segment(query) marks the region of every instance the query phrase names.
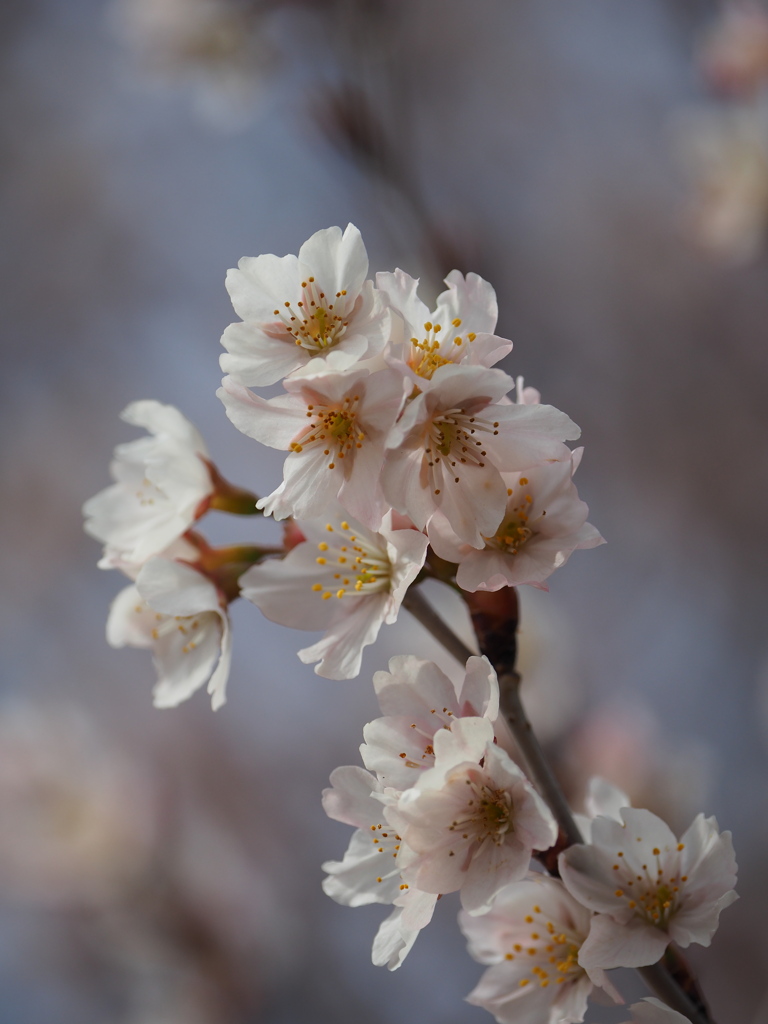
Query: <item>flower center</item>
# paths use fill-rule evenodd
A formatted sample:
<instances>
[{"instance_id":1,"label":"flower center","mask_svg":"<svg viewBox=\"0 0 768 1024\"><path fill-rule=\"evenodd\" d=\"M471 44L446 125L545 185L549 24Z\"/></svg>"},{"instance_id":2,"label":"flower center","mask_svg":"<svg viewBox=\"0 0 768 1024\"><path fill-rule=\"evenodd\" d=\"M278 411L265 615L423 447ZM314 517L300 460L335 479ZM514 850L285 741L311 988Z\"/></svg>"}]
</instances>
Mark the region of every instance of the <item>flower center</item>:
<instances>
[{"instance_id":1,"label":"flower center","mask_svg":"<svg viewBox=\"0 0 768 1024\"><path fill-rule=\"evenodd\" d=\"M334 570L326 578L326 584L318 582L311 586L325 601L333 596L340 598L347 596L356 597L374 594L390 589L392 566L387 553L369 540L352 531L348 522L342 521L337 529L328 522L326 529L331 536L328 541L322 541L317 546L320 553L316 560L318 565L326 567L325 571Z\"/></svg>"},{"instance_id":2,"label":"flower center","mask_svg":"<svg viewBox=\"0 0 768 1024\"><path fill-rule=\"evenodd\" d=\"M411 337L411 353L408 362L413 372L426 379L431 379L435 371L441 366L459 361L462 346L475 340L476 334L470 332L464 338L457 332L462 324L461 318L455 318L445 334L441 336L442 325L428 321L424 325L425 336L421 340L416 337Z\"/></svg>"},{"instance_id":3,"label":"flower center","mask_svg":"<svg viewBox=\"0 0 768 1024\"><path fill-rule=\"evenodd\" d=\"M310 447L323 447L323 453L328 459L327 468L335 469L338 460L342 460L361 447L366 436L364 431L357 424L357 415L360 399L359 395L345 397L340 403L318 407L312 404L307 405L307 415L312 422L297 435L297 439L289 445L292 451L298 453Z\"/></svg>"},{"instance_id":4,"label":"flower center","mask_svg":"<svg viewBox=\"0 0 768 1024\"><path fill-rule=\"evenodd\" d=\"M440 485L449 473L458 484L461 478L455 473L460 464L484 467L487 454L482 441L475 438L477 432L497 435L499 423L476 415L471 415L463 409L455 408L440 413L430 422L428 439L425 449L428 473L433 492L438 495L442 492Z\"/></svg>"},{"instance_id":5,"label":"flower center","mask_svg":"<svg viewBox=\"0 0 768 1024\"><path fill-rule=\"evenodd\" d=\"M289 301L285 301L282 309L274 309L274 315L278 317L295 342L312 356L320 354L337 345L343 337L349 324L349 317L355 305L348 300L346 289L338 291L331 302L319 288L313 276L301 282L302 296L295 306Z\"/></svg>"},{"instance_id":6,"label":"flower center","mask_svg":"<svg viewBox=\"0 0 768 1024\"><path fill-rule=\"evenodd\" d=\"M517 983L521 987L525 987L532 983L544 988L552 984L561 985L578 980L585 972L578 962L578 955L582 941L580 937L565 930L559 931L557 926L542 912L540 906L532 906L532 912L525 917L525 923L533 926L529 936L523 941L514 943L511 950L504 955L506 960L529 958L533 960L530 970L531 977L524 977Z\"/></svg>"},{"instance_id":7,"label":"flower center","mask_svg":"<svg viewBox=\"0 0 768 1024\"><path fill-rule=\"evenodd\" d=\"M449 827L449 831L461 833L462 838L466 839L474 832L474 840L480 844L490 839L497 847L503 844L508 833L514 831L512 820L512 801L509 793L502 789L495 789L470 777L463 780L469 789L465 816L453 821Z\"/></svg>"},{"instance_id":8,"label":"flower center","mask_svg":"<svg viewBox=\"0 0 768 1024\"><path fill-rule=\"evenodd\" d=\"M627 862L622 851L618 851L613 869L616 873L619 886L615 891L616 897L624 897L629 908L649 923L663 930L667 929L669 922L679 906L679 887L687 881L687 875L678 875L675 865L679 865L679 858L675 857L673 861L662 865L661 852L657 847L652 851L656 864L643 864L641 868L642 874L636 873ZM684 849L684 844L680 843L676 846L678 852Z\"/></svg>"},{"instance_id":9,"label":"flower center","mask_svg":"<svg viewBox=\"0 0 768 1024\"><path fill-rule=\"evenodd\" d=\"M204 638L206 633L206 628L210 623L210 613L204 613L193 616L172 616L155 612L155 625L151 630L151 637L156 642L169 637L178 631L183 640L180 650L182 654L188 654L196 649ZM137 605L136 611L148 610L148 606Z\"/></svg>"},{"instance_id":10,"label":"flower center","mask_svg":"<svg viewBox=\"0 0 768 1024\"><path fill-rule=\"evenodd\" d=\"M494 549L510 555L516 555L520 549L536 532L529 523L529 511L533 501L532 495L522 490L519 494L514 505L508 503L506 515L493 537L485 537L485 549ZM521 477L519 481L521 488L526 488L529 482L526 477ZM514 488L508 488L508 496L512 496ZM546 516L546 511L542 511L540 517Z\"/></svg>"}]
</instances>

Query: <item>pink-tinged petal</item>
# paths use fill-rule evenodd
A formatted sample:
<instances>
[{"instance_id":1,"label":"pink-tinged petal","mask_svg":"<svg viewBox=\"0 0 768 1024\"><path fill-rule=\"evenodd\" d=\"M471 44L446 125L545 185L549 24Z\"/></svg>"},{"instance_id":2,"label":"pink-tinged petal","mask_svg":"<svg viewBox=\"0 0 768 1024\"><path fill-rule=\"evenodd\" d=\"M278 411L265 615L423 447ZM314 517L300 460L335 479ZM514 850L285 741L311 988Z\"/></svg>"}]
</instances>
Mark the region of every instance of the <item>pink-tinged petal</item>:
<instances>
[{"instance_id":1,"label":"pink-tinged petal","mask_svg":"<svg viewBox=\"0 0 768 1024\"><path fill-rule=\"evenodd\" d=\"M425 562L428 545L428 537L415 530L387 530L382 526L382 533L387 541L387 551L390 561L394 567L391 584L392 598L389 611L385 620L389 625L396 620L400 607L410 585L417 577Z\"/></svg>"},{"instance_id":2,"label":"pink-tinged petal","mask_svg":"<svg viewBox=\"0 0 768 1024\"><path fill-rule=\"evenodd\" d=\"M445 310L442 319L448 321L458 317L462 319L462 332L471 331L477 334L493 334L498 317L498 308L495 291L489 283L475 273L468 273L465 278L458 270L452 270L445 279L448 289L437 298L437 314ZM512 343L503 339L497 339L506 343L511 351Z\"/></svg>"},{"instance_id":3,"label":"pink-tinged petal","mask_svg":"<svg viewBox=\"0 0 768 1024\"><path fill-rule=\"evenodd\" d=\"M577 844L560 854L559 863L560 874L567 889L579 902L595 911L613 915L617 920L624 921L629 920L633 915L632 909L628 907L624 897L615 895L617 885L613 869L614 858L592 846ZM614 851L622 850L625 843L614 847Z\"/></svg>"},{"instance_id":4,"label":"pink-tinged petal","mask_svg":"<svg viewBox=\"0 0 768 1024\"><path fill-rule=\"evenodd\" d=\"M593 918L589 934L579 953L579 962L586 970L599 969L606 970L618 967L639 967L656 963L662 956L670 940L668 934L636 918L624 924L620 924L607 915L599 914Z\"/></svg>"},{"instance_id":5,"label":"pink-tinged petal","mask_svg":"<svg viewBox=\"0 0 768 1024\"><path fill-rule=\"evenodd\" d=\"M405 911L402 907L396 907L392 913L381 925L374 939L372 954L372 963L377 966L386 966L391 971L399 968L412 948L419 933L420 928L410 928L405 925L403 920Z\"/></svg>"},{"instance_id":6,"label":"pink-tinged petal","mask_svg":"<svg viewBox=\"0 0 768 1024\"><path fill-rule=\"evenodd\" d=\"M239 579L241 595L256 605L267 618L282 625L298 629L315 630L326 629L337 610L331 600L323 600L322 593L327 591L312 589L320 582L324 588L331 589L334 583L332 570L324 571L317 564L317 546L313 543L305 542L296 546L283 559L270 559L248 569Z\"/></svg>"},{"instance_id":7,"label":"pink-tinged petal","mask_svg":"<svg viewBox=\"0 0 768 1024\"><path fill-rule=\"evenodd\" d=\"M383 714L419 717L428 716L433 708L452 707L457 698L454 685L435 663L409 655L392 657L389 662L389 672L377 671L374 676L374 688Z\"/></svg>"},{"instance_id":8,"label":"pink-tinged petal","mask_svg":"<svg viewBox=\"0 0 768 1024\"><path fill-rule=\"evenodd\" d=\"M381 483L386 500L398 511L409 516L419 530L424 529L435 510L434 498L428 487L426 464L422 449L413 450L404 447L388 451L381 475Z\"/></svg>"},{"instance_id":9,"label":"pink-tinged petal","mask_svg":"<svg viewBox=\"0 0 768 1024\"><path fill-rule=\"evenodd\" d=\"M226 278L226 287L236 313L244 321L271 322L274 318L274 310L288 301L295 302L297 297L302 276L297 255L277 256L266 254L256 257L244 257L240 259L237 269L229 269Z\"/></svg>"},{"instance_id":10,"label":"pink-tinged petal","mask_svg":"<svg viewBox=\"0 0 768 1024\"><path fill-rule=\"evenodd\" d=\"M398 866L392 858L380 853L378 847L372 843L370 829L361 829L354 833L341 862L333 861L326 862L321 866L328 876L322 882L323 892L342 905L355 907L377 903L391 904L400 893L400 874Z\"/></svg>"},{"instance_id":11,"label":"pink-tinged petal","mask_svg":"<svg viewBox=\"0 0 768 1024\"><path fill-rule=\"evenodd\" d=\"M680 861L680 872L689 876L686 892L689 898L700 900L717 899L736 885L737 867L730 832L719 833L715 817L705 818L700 813L681 838L682 850Z\"/></svg>"},{"instance_id":12,"label":"pink-tinged petal","mask_svg":"<svg viewBox=\"0 0 768 1024\"><path fill-rule=\"evenodd\" d=\"M132 646L149 649L152 645L152 630L156 624L156 613L147 606L136 587L132 585L125 588L115 597L112 603L107 623L107 641L113 647Z\"/></svg>"},{"instance_id":13,"label":"pink-tinged petal","mask_svg":"<svg viewBox=\"0 0 768 1024\"><path fill-rule=\"evenodd\" d=\"M669 924L669 932L671 939L684 948L693 943L709 946L719 923L719 914L739 898L735 890L730 890L718 899L710 899L703 904L687 906L675 913Z\"/></svg>"},{"instance_id":14,"label":"pink-tinged petal","mask_svg":"<svg viewBox=\"0 0 768 1024\"><path fill-rule=\"evenodd\" d=\"M625 792L609 781L599 776L592 776L588 782L587 795L585 799L585 809L590 817L604 816L613 818L621 822L620 812L622 808L631 806L631 801Z\"/></svg>"},{"instance_id":15,"label":"pink-tinged petal","mask_svg":"<svg viewBox=\"0 0 768 1024\"><path fill-rule=\"evenodd\" d=\"M504 512L507 494L501 474L488 462L481 465L457 462L444 470L440 494L433 493L432 500L443 514L458 537L477 549L485 544L484 537L494 534L501 522Z\"/></svg>"},{"instance_id":16,"label":"pink-tinged petal","mask_svg":"<svg viewBox=\"0 0 768 1024\"><path fill-rule=\"evenodd\" d=\"M284 480L275 491L261 499L256 505L263 510L265 515L272 515L278 520L292 516L298 519L305 519L327 515L338 506L338 495L344 479L341 468L337 464L331 470L328 460L320 448L307 448L302 451L289 454L284 464Z\"/></svg>"},{"instance_id":17,"label":"pink-tinged petal","mask_svg":"<svg viewBox=\"0 0 768 1024\"><path fill-rule=\"evenodd\" d=\"M471 868L461 888L461 900L462 906L470 916L481 915L489 910L497 893L508 884L524 879L530 865L530 848L515 844L505 843L501 845L485 842L473 857Z\"/></svg>"},{"instance_id":18,"label":"pink-tinged petal","mask_svg":"<svg viewBox=\"0 0 768 1024\"><path fill-rule=\"evenodd\" d=\"M374 642L382 625L388 596L384 594L374 594L369 597L349 600L344 618L334 623L323 638L315 644L297 653L304 664L318 662L315 667L316 674L332 679L351 679L359 674L363 648Z\"/></svg>"},{"instance_id":19,"label":"pink-tinged petal","mask_svg":"<svg viewBox=\"0 0 768 1024\"><path fill-rule=\"evenodd\" d=\"M382 518L388 507L379 483L384 457L384 450L381 446L363 443L363 447L354 454L354 472L348 477L342 479L340 487L336 487L337 500L349 514L371 530L378 530L381 525ZM326 469L329 478L333 472Z\"/></svg>"},{"instance_id":20,"label":"pink-tinged petal","mask_svg":"<svg viewBox=\"0 0 768 1024\"><path fill-rule=\"evenodd\" d=\"M232 655L232 633L228 616L225 612L221 617L221 631L219 660L208 682L207 691L212 700L212 710L217 711L226 701L226 686L230 672Z\"/></svg>"},{"instance_id":21,"label":"pink-tinged petal","mask_svg":"<svg viewBox=\"0 0 768 1024\"><path fill-rule=\"evenodd\" d=\"M153 558L143 566L137 577L136 586L142 597L153 610L172 616L194 616L205 611L220 612L221 600L214 584L206 577L191 567L181 563L161 558Z\"/></svg>"},{"instance_id":22,"label":"pink-tinged petal","mask_svg":"<svg viewBox=\"0 0 768 1024\"><path fill-rule=\"evenodd\" d=\"M362 289L368 270L368 257L360 232L353 224L348 224L343 234L338 226L319 230L303 243L299 252L299 261L315 276L328 296L334 296L337 292L345 288L350 295L356 295Z\"/></svg>"},{"instance_id":23,"label":"pink-tinged petal","mask_svg":"<svg viewBox=\"0 0 768 1024\"><path fill-rule=\"evenodd\" d=\"M158 682L153 690L153 702L155 707L162 708L174 707L187 699L209 680L219 658L222 635L222 616L209 612L197 616L199 627L195 632L195 646L189 645L188 636L173 629L164 633L155 641L153 659L158 675Z\"/></svg>"},{"instance_id":24,"label":"pink-tinged petal","mask_svg":"<svg viewBox=\"0 0 768 1024\"><path fill-rule=\"evenodd\" d=\"M237 429L265 445L282 450L288 450L293 440L304 426L306 421L306 407L299 397L288 395L269 400L256 396L230 378L225 376L217 395L224 405L227 416Z\"/></svg>"},{"instance_id":25,"label":"pink-tinged petal","mask_svg":"<svg viewBox=\"0 0 768 1024\"><path fill-rule=\"evenodd\" d=\"M376 276L376 286L384 295L392 308L404 319L408 333L417 327L421 328L430 316L428 308L417 296L417 291L419 280L411 277L399 268L392 272L379 272Z\"/></svg>"},{"instance_id":26,"label":"pink-tinged petal","mask_svg":"<svg viewBox=\"0 0 768 1024\"><path fill-rule=\"evenodd\" d=\"M144 428L152 434L160 436L165 435L177 441L183 446L207 457L209 452L200 434L190 421L174 407L152 400L140 400L129 404L120 414L122 419L129 424Z\"/></svg>"},{"instance_id":27,"label":"pink-tinged petal","mask_svg":"<svg viewBox=\"0 0 768 1024\"><path fill-rule=\"evenodd\" d=\"M487 658L483 656L472 656L467 660L465 678L459 694L459 709L462 716L473 716L486 718L492 722L496 721L499 711L499 689L496 673Z\"/></svg>"},{"instance_id":28,"label":"pink-tinged petal","mask_svg":"<svg viewBox=\"0 0 768 1024\"><path fill-rule=\"evenodd\" d=\"M374 792L379 792L380 787L373 774L358 766L343 766L334 770L330 776L331 787L322 791L322 804L326 814L333 819L352 826L363 829L381 821L383 812L381 803L370 795Z\"/></svg>"},{"instance_id":29,"label":"pink-tinged petal","mask_svg":"<svg viewBox=\"0 0 768 1024\"><path fill-rule=\"evenodd\" d=\"M429 393L429 401L431 408L449 409L462 406L470 400L475 400L478 410L488 405L494 405L502 399L514 385L512 378L501 370L479 366L448 364L435 371Z\"/></svg>"},{"instance_id":30,"label":"pink-tinged petal","mask_svg":"<svg viewBox=\"0 0 768 1024\"><path fill-rule=\"evenodd\" d=\"M500 1024L559 1024L563 1021L584 1019L576 1018L551 1017L551 1009L556 997L556 990L550 991L551 986L544 988L512 969L514 965L505 963L488 968L473 991L466 998L469 1003L487 1009ZM522 980L527 980L527 984L520 986Z\"/></svg>"},{"instance_id":31,"label":"pink-tinged petal","mask_svg":"<svg viewBox=\"0 0 768 1024\"><path fill-rule=\"evenodd\" d=\"M220 365L223 372L239 385L263 387L273 384L299 368L308 357L281 323L274 324L271 331L263 328L260 324L248 322L237 322L228 326L222 335L221 343L228 351L220 356Z\"/></svg>"}]
</instances>

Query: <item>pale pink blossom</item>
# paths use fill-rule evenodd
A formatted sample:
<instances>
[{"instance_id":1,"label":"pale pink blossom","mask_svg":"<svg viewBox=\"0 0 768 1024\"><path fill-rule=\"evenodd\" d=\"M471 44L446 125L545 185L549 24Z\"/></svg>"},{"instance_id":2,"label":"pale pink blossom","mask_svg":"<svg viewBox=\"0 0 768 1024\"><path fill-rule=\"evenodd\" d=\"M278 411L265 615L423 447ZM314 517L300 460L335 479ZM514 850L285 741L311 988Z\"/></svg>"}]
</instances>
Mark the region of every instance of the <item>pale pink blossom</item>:
<instances>
[{"instance_id":1,"label":"pale pink blossom","mask_svg":"<svg viewBox=\"0 0 768 1024\"><path fill-rule=\"evenodd\" d=\"M214 583L191 566L165 558L153 558L142 567L134 584L119 593L112 604L107 625L107 640L113 647L132 646L151 649L158 679L153 692L155 706L163 708L178 705L207 683L214 711L225 702L225 689L231 661L231 635L226 602Z\"/></svg>"},{"instance_id":2,"label":"pale pink blossom","mask_svg":"<svg viewBox=\"0 0 768 1024\"><path fill-rule=\"evenodd\" d=\"M402 376L388 369L369 375L365 371L292 378L284 382L287 394L266 401L227 377L218 393L232 422L239 430L264 444L289 452L284 467L284 481L273 493L260 500L257 506L280 520L291 515L301 520L326 515L339 504L351 515L370 528L377 529L388 507L379 485L387 440L404 400Z\"/></svg>"},{"instance_id":3,"label":"pale pink blossom","mask_svg":"<svg viewBox=\"0 0 768 1024\"><path fill-rule=\"evenodd\" d=\"M503 517L507 495L502 472L526 468L545 459L569 457L562 440L577 438L579 430L566 415L549 406L501 403L514 382L502 371L479 366L443 365L434 372L429 389L411 400L389 435L387 446L389 450L382 478L385 496L394 508L410 517L419 528L424 528L439 509L456 535L470 545L482 549L485 537L493 536Z\"/></svg>"},{"instance_id":4,"label":"pale pink blossom","mask_svg":"<svg viewBox=\"0 0 768 1024\"><path fill-rule=\"evenodd\" d=\"M671 940L684 948L693 943L708 946L717 927L720 912L738 897L733 889L736 879L736 864L729 832L719 833L715 819L698 815L679 841L664 822L647 810L625 807L619 810L620 820L599 815L592 822L590 844L576 844L560 854L560 872L564 883L575 899L596 912L589 935L580 952L580 962L586 969L643 966L657 962Z\"/></svg>"},{"instance_id":5,"label":"pale pink blossom","mask_svg":"<svg viewBox=\"0 0 768 1024\"><path fill-rule=\"evenodd\" d=\"M149 435L116 447L111 472L116 482L87 501L83 508L86 532L105 543L105 554L99 565L103 568L123 567L123 563L140 565L149 558L163 551L186 532L198 517L207 509L214 487L207 461L208 451L202 438L193 425L174 407L150 400L133 402L120 414L127 423L147 429Z\"/></svg>"},{"instance_id":6,"label":"pale pink blossom","mask_svg":"<svg viewBox=\"0 0 768 1024\"><path fill-rule=\"evenodd\" d=\"M221 340L228 353L221 356L221 367L235 382L247 386L266 386L300 370L322 373L347 370L363 358L381 352L389 332L389 314L370 281L366 281L368 258L359 230L350 223L343 234L338 226L320 230L303 244L297 256L264 255L240 259L238 269L229 270L226 284L236 311L244 322L229 325Z\"/></svg>"},{"instance_id":7,"label":"pale pink blossom","mask_svg":"<svg viewBox=\"0 0 768 1024\"><path fill-rule=\"evenodd\" d=\"M397 361L413 378L420 390L427 389L434 373L440 367L454 362L490 367L511 351L512 343L493 334L498 316L496 297L492 286L473 272L465 277L455 269L444 279L449 288L438 297L436 308L432 313L417 295L418 281L399 269L391 273L378 273L376 285L397 315L397 325L402 335L396 356Z\"/></svg>"},{"instance_id":8,"label":"pale pink blossom","mask_svg":"<svg viewBox=\"0 0 768 1024\"><path fill-rule=\"evenodd\" d=\"M737 264L748 262L756 257L764 243L768 221L768 95L762 94L751 102L724 108L687 112L678 119L678 145L682 162L690 175L693 193L689 215L692 234L697 242L716 256Z\"/></svg>"},{"instance_id":9,"label":"pale pink blossom","mask_svg":"<svg viewBox=\"0 0 768 1024\"><path fill-rule=\"evenodd\" d=\"M428 529L431 545L440 557L459 564L456 579L462 589L472 592L479 590L495 591L503 587L529 584L543 590L548 589L545 579L566 562L573 550L591 548L605 542L598 531L587 521L588 507L578 496L571 478L580 461L583 449L578 449L567 459L546 462L517 474L501 474L507 489L506 509L501 522L493 535L484 538L484 547L480 550L464 542L454 534L444 514L438 510L430 521Z\"/></svg>"},{"instance_id":10,"label":"pale pink blossom","mask_svg":"<svg viewBox=\"0 0 768 1024\"><path fill-rule=\"evenodd\" d=\"M461 911L458 921L467 940L470 955L479 962L490 966L467 999L472 1004L484 1007L501 1024L568 1024L583 1021L589 995L594 985L604 986L616 1001L621 999L600 970L589 976L578 960L579 950L588 933L592 914L572 897L558 880L539 873L507 886L498 893L490 910L481 916L473 916Z\"/></svg>"},{"instance_id":11,"label":"pale pink blossom","mask_svg":"<svg viewBox=\"0 0 768 1024\"><path fill-rule=\"evenodd\" d=\"M258 606L266 617L283 625L310 630L324 629L325 635L320 641L298 652L304 663L318 662L314 671L327 678L339 679L352 678L359 673L363 648L374 642L382 625L394 623L408 588L423 567L427 548L427 537L413 529L394 529L390 512L385 517L377 534L354 521L347 521L339 511L328 521L309 520L299 524L306 541L295 545L283 559L266 561L249 569L240 579L241 594Z\"/></svg>"},{"instance_id":12,"label":"pale pink blossom","mask_svg":"<svg viewBox=\"0 0 768 1024\"><path fill-rule=\"evenodd\" d=\"M738 2L724 4L719 16L703 39L699 47L699 61L705 73L715 87L731 94L750 94L768 82L768 13L757 3L752 0L738 0Z\"/></svg>"},{"instance_id":13,"label":"pale pink blossom","mask_svg":"<svg viewBox=\"0 0 768 1024\"><path fill-rule=\"evenodd\" d=\"M395 904L394 912L381 925L374 942L373 961L377 966L386 965L391 970L398 968L412 947L419 931L430 922L438 895L420 892L403 880L400 873L402 839L387 821L385 789L372 774L359 767L346 766L336 769L331 775L331 788L323 791L323 806L329 817L351 825L357 829L341 862L330 861L322 865L328 876L322 884L326 894L343 905L355 907L374 903Z\"/></svg>"},{"instance_id":14,"label":"pale pink blossom","mask_svg":"<svg viewBox=\"0 0 768 1024\"><path fill-rule=\"evenodd\" d=\"M557 827L549 809L514 762L495 742L493 726L486 718L462 718L454 721L450 730L442 729L434 735L435 767L421 774L414 787L403 792L387 813L390 823L396 826L410 852L404 859L403 878L421 891L437 893L460 891L463 908L473 915L487 912L496 893L508 883L523 878L528 870L532 851L548 849L557 839Z\"/></svg>"},{"instance_id":15,"label":"pale pink blossom","mask_svg":"<svg viewBox=\"0 0 768 1024\"><path fill-rule=\"evenodd\" d=\"M486 658L474 656L467 660L465 677L460 683L452 681L433 663L409 655L390 658L389 672L379 671L374 674L374 686L383 715L364 727L364 743L361 747L362 760L368 769L375 772L383 784L403 791L415 784L422 772L434 766L435 756L433 743L435 734L439 729L450 729L454 719L465 717L485 717L494 724L499 714L499 692L496 674Z\"/></svg>"}]
</instances>

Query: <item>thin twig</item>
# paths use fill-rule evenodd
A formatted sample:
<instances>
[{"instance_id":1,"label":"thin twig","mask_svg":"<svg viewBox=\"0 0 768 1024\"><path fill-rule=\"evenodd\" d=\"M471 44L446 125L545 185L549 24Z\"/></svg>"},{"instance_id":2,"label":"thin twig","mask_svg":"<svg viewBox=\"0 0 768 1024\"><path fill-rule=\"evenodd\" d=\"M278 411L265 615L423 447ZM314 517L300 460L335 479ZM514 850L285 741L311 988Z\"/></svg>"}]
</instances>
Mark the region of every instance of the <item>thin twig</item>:
<instances>
[{"instance_id":1,"label":"thin twig","mask_svg":"<svg viewBox=\"0 0 768 1024\"><path fill-rule=\"evenodd\" d=\"M446 649L452 655L463 665L474 654L441 618L418 590L410 588L403 601L403 605Z\"/></svg>"}]
</instances>

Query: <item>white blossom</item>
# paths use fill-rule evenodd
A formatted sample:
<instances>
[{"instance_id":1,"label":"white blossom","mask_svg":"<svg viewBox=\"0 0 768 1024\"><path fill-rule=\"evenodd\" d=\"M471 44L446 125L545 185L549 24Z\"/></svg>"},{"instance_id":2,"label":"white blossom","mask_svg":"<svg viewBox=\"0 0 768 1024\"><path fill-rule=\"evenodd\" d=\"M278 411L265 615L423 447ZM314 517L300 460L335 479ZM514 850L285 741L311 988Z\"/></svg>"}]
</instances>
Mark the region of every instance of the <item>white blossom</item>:
<instances>
[{"instance_id":1,"label":"white blossom","mask_svg":"<svg viewBox=\"0 0 768 1024\"><path fill-rule=\"evenodd\" d=\"M413 377L420 390L426 390L436 369L450 363L463 363L490 367L511 351L512 343L493 334L498 316L496 297L492 286L473 272L465 276L454 269L445 280L449 288L438 297L435 311L431 313L417 295L418 281L399 269L392 273L378 273L376 280L377 287L386 297L391 307L398 315L398 325L402 334L400 363Z\"/></svg>"},{"instance_id":2,"label":"white blossom","mask_svg":"<svg viewBox=\"0 0 768 1024\"><path fill-rule=\"evenodd\" d=\"M470 956L490 966L468 998L469 1003L484 1007L502 1024L567 1024L583 1021L589 994L595 984L605 987L618 1002L618 995L599 970L590 977L578 961L579 950L588 933L592 914L568 893L559 880L539 874L508 885L497 894L489 911L481 916L472 916L463 911L459 915L460 926L467 939Z\"/></svg>"},{"instance_id":3,"label":"white blossom","mask_svg":"<svg viewBox=\"0 0 768 1024\"><path fill-rule=\"evenodd\" d=\"M419 528L425 528L437 510L442 512L454 533L471 547L483 548L486 536L493 536L503 517L507 495L501 472L522 469L548 458L564 458L570 454L561 441L578 437L579 430L566 415L549 406L501 403L514 382L501 370L453 364L443 366L434 371L429 389L411 400L386 441L389 450L382 478L385 496L394 508L410 517Z\"/></svg>"},{"instance_id":4,"label":"white blossom","mask_svg":"<svg viewBox=\"0 0 768 1024\"><path fill-rule=\"evenodd\" d=\"M370 528L376 530L387 507L379 483L387 438L403 403L403 380L396 372L386 369L370 375L364 369L344 374L328 374L294 378L284 381L287 394L266 401L226 377L218 393L232 422L242 432L266 445L289 452L284 467L284 481L274 492L258 502L258 507L282 520L290 515L302 520L328 514L338 503L351 515Z\"/></svg>"},{"instance_id":5,"label":"white blossom","mask_svg":"<svg viewBox=\"0 0 768 1024\"><path fill-rule=\"evenodd\" d=\"M323 806L329 817L353 826L357 829L341 862L329 861L322 865L328 876L323 883L323 889L335 902L354 907L374 903L395 904L394 912L381 925L373 945L373 961L377 966L386 965L392 970L398 967L412 947L419 931L429 923L438 897L434 894L419 892L402 879L400 872L402 840L385 816L384 788L373 775L359 767L346 766L336 769L331 775L332 788L323 791Z\"/></svg>"},{"instance_id":6,"label":"white blossom","mask_svg":"<svg viewBox=\"0 0 768 1024\"><path fill-rule=\"evenodd\" d=\"M386 785L403 791L414 785L422 772L434 766L434 736L439 729L450 728L455 717L486 717L495 724L499 711L499 690L496 675L487 658L474 656L467 660L465 677L460 684L451 680L434 663L408 655L390 658L389 672L379 671L374 674L374 686L383 715L364 727L364 743L361 747L362 762Z\"/></svg>"},{"instance_id":7,"label":"white blossom","mask_svg":"<svg viewBox=\"0 0 768 1024\"><path fill-rule=\"evenodd\" d=\"M363 358L381 352L389 332L389 314L370 281L365 281L369 261L359 230L350 223L343 234L338 226L319 231L303 244L297 256L264 255L240 259L238 269L229 270L226 284L236 311L243 322L229 325L221 340L227 351L220 359L222 369L237 383L247 386L267 386L301 369L315 373L347 370Z\"/></svg>"},{"instance_id":8,"label":"white blossom","mask_svg":"<svg viewBox=\"0 0 768 1024\"><path fill-rule=\"evenodd\" d=\"M729 832L719 833L715 819L698 815L679 841L664 822L647 810L624 807L619 810L620 819L598 816L592 822L590 844L576 844L560 854L560 872L564 883L575 899L596 912L589 935L580 953L580 962L586 969L643 966L657 962L671 940L683 948L692 943L708 946L718 924L719 913L738 897L733 889L736 879L736 864Z\"/></svg>"},{"instance_id":9,"label":"white blossom","mask_svg":"<svg viewBox=\"0 0 768 1024\"><path fill-rule=\"evenodd\" d=\"M427 537L413 529L394 529L388 512L377 534L339 514L327 522L309 520L298 524L307 539L295 547L281 560L266 561L249 569L240 579L241 595L256 604L268 619L293 628L325 631L324 638L297 653L304 663L318 662L314 671L327 678L339 679L352 678L359 673L363 648L374 642L382 625L395 622L407 590L423 566L427 548Z\"/></svg>"},{"instance_id":10,"label":"white blossom","mask_svg":"<svg viewBox=\"0 0 768 1024\"><path fill-rule=\"evenodd\" d=\"M122 563L140 564L163 551L183 535L208 506L214 487L207 462L208 454L206 446L197 430L175 407L150 400L131 403L120 415L127 423L148 429L149 435L116 447L111 472L116 482L87 501L83 508L86 532L105 544L105 554L99 565L103 568L122 567Z\"/></svg>"},{"instance_id":11,"label":"white blossom","mask_svg":"<svg viewBox=\"0 0 768 1024\"><path fill-rule=\"evenodd\" d=\"M403 793L388 811L388 820L396 826L411 854L404 856L403 877L408 883L425 892L444 893L460 890L463 908L473 915L487 912L496 893L507 884L526 876L532 851L548 849L557 841L557 827L550 811L518 767L494 741L493 725L485 718L464 718L454 721L450 730L440 729L434 737L435 766L421 775L414 786Z\"/></svg>"},{"instance_id":12,"label":"white blossom","mask_svg":"<svg viewBox=\"0 0 768 1024\"><path fill-rule=\"evenodd\" d=\"M179 705L207 682L214 711L225 702L225 691L231 660L231 635L226 602L212 581L190 566L179 562L158 557L150 560L140 570L136 582L119 593L112 604L107 625L107 640L113 647L132 646L151 649L158 677L153 693L155 706L163 708Z\"/></svg>"},{"instance_id":13,"label":"white blossom","mask_svg":"<svg viewBox=\"0 0 768 1024\"><path fill-rule=\"evenodd\" d=\"M544 590L549 589L544 581L556 570L563 565L574 550L594 547L605 542L598 531L587 521L588 507L578 496L572 477L584 451L580 448L561 461L548 461L517 474L501 474L507 489L506 509L501 522L493 535L484 538L484 547L479 550L464 542L454 534L444 514L438 510L429 523L429 539L436 553L448 561L459 563L456 579L461 588L471 592L479 590L495 591L503 587L529 584Z\"/></svg>"}]
</instances>

